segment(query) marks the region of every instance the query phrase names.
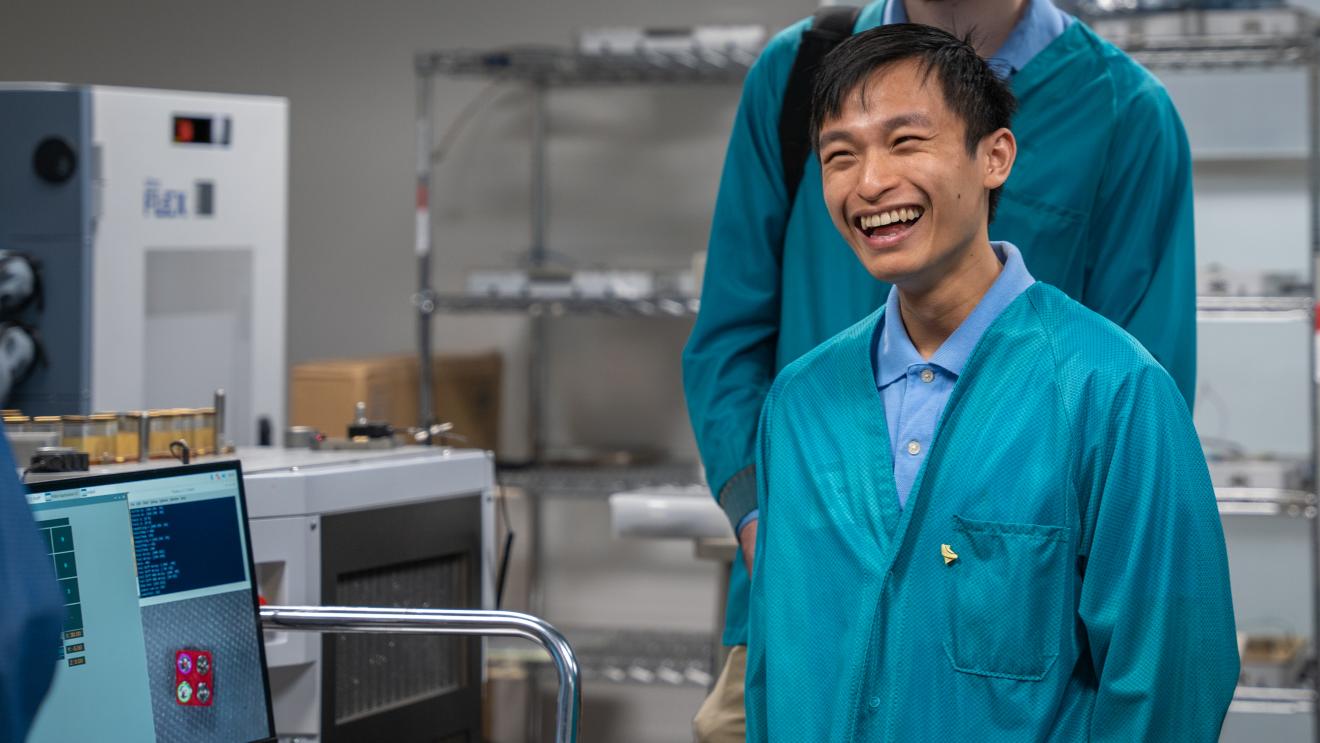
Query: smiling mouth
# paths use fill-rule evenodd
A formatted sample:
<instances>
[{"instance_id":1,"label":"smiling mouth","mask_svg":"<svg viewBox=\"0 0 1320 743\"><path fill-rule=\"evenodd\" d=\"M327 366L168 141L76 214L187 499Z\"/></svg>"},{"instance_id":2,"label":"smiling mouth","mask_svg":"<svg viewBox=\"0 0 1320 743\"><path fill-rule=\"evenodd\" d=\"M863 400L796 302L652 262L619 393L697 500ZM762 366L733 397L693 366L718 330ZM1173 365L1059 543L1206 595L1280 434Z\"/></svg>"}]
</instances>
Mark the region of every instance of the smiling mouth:
<instances>
[{"instance_id":1,"label":"smiling mouth","mask_svg":"<svg viewBox=\"0 0 1320 743\"><path fill-rule=\"evenodd\" d=\"M925 209L918 207L904 207L878 213L858 216L853 219L854 226L865 235L868 239L889 242L904 235L923 217Z\"/></svg>"}]
</instances>

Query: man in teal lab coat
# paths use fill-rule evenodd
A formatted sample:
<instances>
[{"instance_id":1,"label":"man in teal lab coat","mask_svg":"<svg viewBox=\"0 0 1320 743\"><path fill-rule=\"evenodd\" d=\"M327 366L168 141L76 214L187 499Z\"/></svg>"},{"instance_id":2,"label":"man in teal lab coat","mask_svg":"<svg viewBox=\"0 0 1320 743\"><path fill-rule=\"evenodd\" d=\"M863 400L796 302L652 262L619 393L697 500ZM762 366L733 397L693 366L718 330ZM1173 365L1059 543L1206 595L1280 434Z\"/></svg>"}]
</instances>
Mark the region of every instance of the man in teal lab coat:
<instances>
[{"instance_id":1,"label":"man in teal lab coat","mask_svg":"<svg viewBox=\"0 0 1320 743\"><path fill-rule=\"evenodd\" d=\"M1026 250L989 239L988 222L1018 153L1010 125L1014 96L970 46L932 27L900 24L867 31L843 43L823 62L811 112L827 212L869 275L892 285L885 306L784 368L763 407L757 445L760 522L751 600L746 691L748 741L897 741L982 739L996 741L1216 741L1239 674L1226 552L1214 493L1186 403L1172 378L1130 334L1032 275Z\"/></svg>"},{"instance_id":2,"label":"man in teal lab coat","mask_svg":"<svg viewBox=\"0 0 1320 743\"><path fill-rule=\"evenodd\" d=\"M1179 117L1160 82L1124 54L1045 0L878 0L861 9L856 30L910 20L963 34L976 28L976 48L1008 82L1020 102L1013 126L1019 142L1017 161L989 230L991 236L1016 242L1033 274L1126 329L1169 371L1190 408L1195 378L1195 285L1190 152ZM728 150L713 223L700 314L683 356L685 394L709 484L744 546L731 575L724 643L735 648L696 724L701 741L742 740L742 678L749 584L747 564L756 538L754 443L758 414L777 371L884 303L888 288L861 268L833 227L824 207L818 161L810 157L794 200L788 203L777 128L787 80L809 18L782 31L770 42L747 77Z\"/></svg>"}]
</instances>

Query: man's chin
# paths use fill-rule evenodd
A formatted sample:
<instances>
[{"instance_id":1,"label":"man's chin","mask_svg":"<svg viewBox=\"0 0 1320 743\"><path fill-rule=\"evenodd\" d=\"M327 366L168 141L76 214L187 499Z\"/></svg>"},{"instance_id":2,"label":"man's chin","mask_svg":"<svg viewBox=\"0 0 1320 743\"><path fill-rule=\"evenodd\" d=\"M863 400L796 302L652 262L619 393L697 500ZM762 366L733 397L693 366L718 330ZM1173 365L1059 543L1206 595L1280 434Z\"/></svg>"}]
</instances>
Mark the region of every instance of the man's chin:
<instances>
[{"instance_id":1,"label":"man's chin","mask_svg":"<svg viewBox=\"0 0 1320 743\"><path fill-rule=\"evenodd\" d=\"M871 255L862 261L864 268L874 279L893 285L901 284L904 280L909 279L914 273L911 266L907 265L906 261L895 255Z\"/></svg>"}]
</instances>

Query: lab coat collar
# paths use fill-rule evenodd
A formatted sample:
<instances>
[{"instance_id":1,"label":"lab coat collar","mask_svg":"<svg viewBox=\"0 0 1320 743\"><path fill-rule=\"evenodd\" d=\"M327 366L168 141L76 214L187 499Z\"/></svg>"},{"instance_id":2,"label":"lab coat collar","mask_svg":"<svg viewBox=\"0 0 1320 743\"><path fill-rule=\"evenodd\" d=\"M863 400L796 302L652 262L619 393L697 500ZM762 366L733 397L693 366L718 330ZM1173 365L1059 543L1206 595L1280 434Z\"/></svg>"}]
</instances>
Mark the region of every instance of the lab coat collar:
<instances>
[{"instance_id":1,"label":"lab coat collar","mask_svg":"<svg viewBox=\"0 0 1320 743\"><path fill-rule=\"evenodd\" d=\"M912 365L933 365L952 373L955 377L961 374L974 348L987 329L1012 302L1035 281L1028 271L1017 248L1009 242L992 242L991 246L1002 265L1002 269L991 286L969 315L928 361L921 357L912 342L902 321L898 288L891 287L882 319L883 327L876 349L876 386L882 389L902 378Z\"/></svg>"}]
</instances>

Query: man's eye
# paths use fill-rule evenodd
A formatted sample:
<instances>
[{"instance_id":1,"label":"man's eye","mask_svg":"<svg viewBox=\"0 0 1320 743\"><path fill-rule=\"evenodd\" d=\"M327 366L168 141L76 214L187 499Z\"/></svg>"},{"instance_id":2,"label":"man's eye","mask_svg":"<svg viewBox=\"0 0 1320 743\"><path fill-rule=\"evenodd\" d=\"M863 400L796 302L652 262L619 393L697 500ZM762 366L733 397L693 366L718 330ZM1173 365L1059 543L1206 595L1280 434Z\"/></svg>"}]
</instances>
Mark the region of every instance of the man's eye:
<instances>
[{"instance_id":1,"label":"man's eye","mask_svg":"<svg viewBox=\"0 0 1320 743\"><path fill-rule=\"evenodd\" d=\"M834 150L836 151L827 152L823 161L827 163L833 162L846 157L850 155L850 152L842 150Z\"/></svg>"},{"instance_id":2,"label":"man's eye","mask_svg":"<svg viewBox=\"0 0 1320 743\"><path fill-rule=\"evenodd\" d=\"M922 138L911 135L904 135L895 139L894 144L895 147L908 143L910 143L922 141Z\"/></svg>"}]
</instances>

